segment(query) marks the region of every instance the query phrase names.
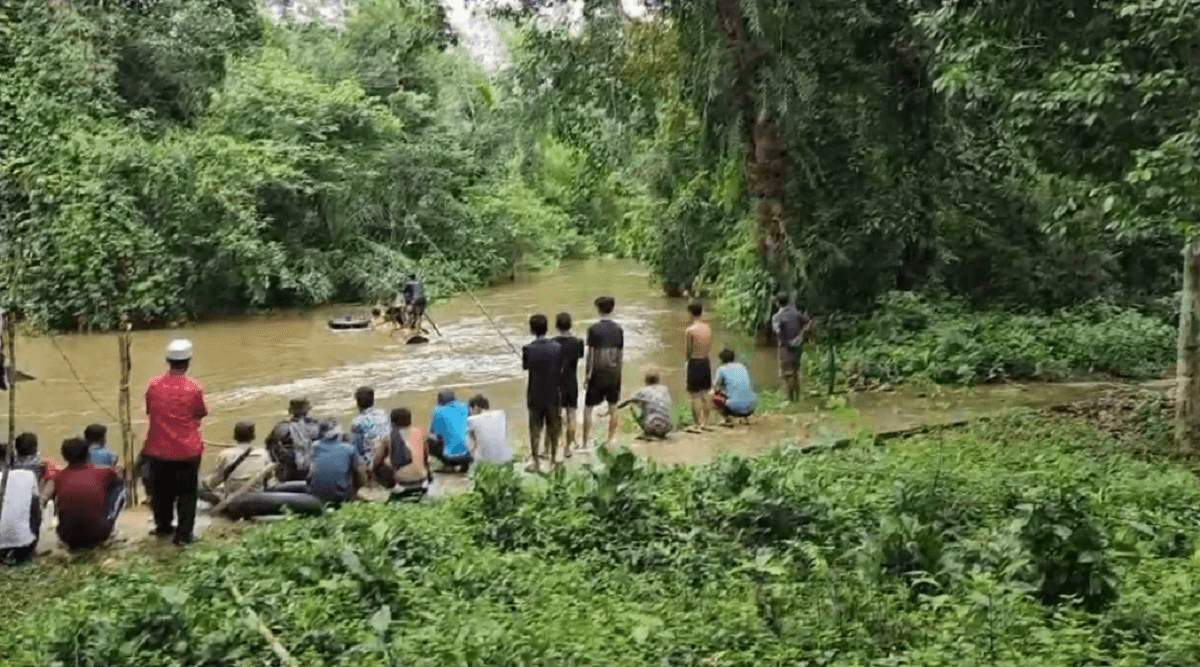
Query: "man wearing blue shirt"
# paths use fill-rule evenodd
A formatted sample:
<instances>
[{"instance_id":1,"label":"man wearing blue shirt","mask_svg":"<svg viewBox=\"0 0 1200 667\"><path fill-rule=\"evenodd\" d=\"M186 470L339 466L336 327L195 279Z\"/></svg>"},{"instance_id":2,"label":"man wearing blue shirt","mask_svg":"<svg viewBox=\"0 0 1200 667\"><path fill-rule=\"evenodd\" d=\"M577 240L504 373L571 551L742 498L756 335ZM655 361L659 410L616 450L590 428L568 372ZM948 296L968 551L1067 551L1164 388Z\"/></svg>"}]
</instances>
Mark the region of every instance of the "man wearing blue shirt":
<instances>
[{"instance_id":1,"label":"man wearing blue shirt","mask_svg":"<svg viewBox=\"0 0 1200 667\"><path fill-rule=\"evenodd\" d=\"M313 462L308 491L323 502L336 504L353 499L359 489L367 483L363 460L357 455L355 447L348 442L333 419L324 421L320 425L320 436L313 446Z\"/></svg>"},{"instance_id":2,"label":"man wearing blue shirt","mask_svg":"<svg viewBox=\"0 0 1200 667\"><path fill-rule=\"evenodd\" d=\"M428 439L428 452L442 462L444 472L460 471L465 473L473 461L467 447L466 440L469 408L466 403L457 400L453 390L445 389L438 392L437 401L438 407L433 410Z\"/></svg>"},{"instance_id":3,"label":"man wearing blue shirt","mask_svg":"<svg viewBox=\"0 0 1200 667\"><path fill-rule=\"evenodd\" d=\"M88 446L88 458L90 463L99 466L116 466L119 458L106 448L106 442L107 426L97 423L87 426L84 432L84 439Z\"/></svg>"},{"instance_id":4,"label":"man wearing blue shirt","mask_svg":"<svg viewBox=\"0 0 1200 667\"><path fill-rule=\"evenodd\" d=\"M733 417L747 418L754 412L756 405L756 396L753 390L748 372L744 365L735 362L735 353L726 347L718 356L722 364L716 373L714 403L726 418L726 425L731 425Z\"/></svg>"}]
</instances>

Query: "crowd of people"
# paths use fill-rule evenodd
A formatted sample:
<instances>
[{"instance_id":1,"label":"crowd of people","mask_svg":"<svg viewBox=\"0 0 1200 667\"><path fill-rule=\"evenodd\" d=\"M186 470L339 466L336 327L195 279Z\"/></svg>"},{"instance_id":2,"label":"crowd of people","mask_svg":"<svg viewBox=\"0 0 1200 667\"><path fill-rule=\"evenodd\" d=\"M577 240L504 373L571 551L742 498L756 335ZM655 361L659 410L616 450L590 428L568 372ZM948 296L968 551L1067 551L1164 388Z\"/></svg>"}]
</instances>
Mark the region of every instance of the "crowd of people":
<instances>
[{"instance_id":1,"label":"crowd of people","mask_svg":"<svg viewBox=\"0 0 1200 667\"><path fill-rule=\"evenodd\" d=\"M167 371L148 382L145 398L148 425L142 452L133 465L147 492L153 516L153 534L183 545L193 541L198 501L202 500L218 509L247 494L307 494L323 505L336 505L355 498L363 487L376 484L396 499L422 496L433 481L430 458L440 461L442 472L463 473L479 460L502 464L511 460L506 415L481 394L462 402L452 389L439 390L427 432L415 424L410 409L399 406L387 413L376 405L374 388L362 386L353 393L358 412L344 432L335 418L312 418L307 398L291 399L286 417L259 443L254 422L239 422L233 429L234 444L220 452L213 470L201 479L200 466L204 445L199 426L208 413L201 385L188 374L193 352L191 341L175 340L166 348ZM526 393L532 470L540 470L544 456L553 467L590 442L595 408L607 404L606 446L617 437L620 410L630 405L643 438L666 438L674 427L671 395L655 370L645 373L645 385L621 401L625 332L612 318L616 300L604 295L594 301L599 317L582 338L574 336L572 315L560 312L555 319L556 336L550 337L548 317L538 313L528 319L533 340L522 348L522 365L528 375ZM35 553L45 510L53 502L58 538L71 549L89 549L110 539L126 498L123 463L106 445L107 427L94 423L60 446L65 469L40 456L35 433L18 435L0 517L0 562L28 561ZM747 370L729 347L721 350L715 375L710 364L713 330L703 319L703 306L695 300L687 306L693 321L684 332L686 383L695 431L712 429L711 413L721 414L726 425L753 414L757 399ZM782 296L771 324L779 341L780 371L792 400L798 398L799 349L812 329L812 322ZM577 442L575 425L581 385L583 396L582 437ZM583 382L578 377L579 361L584 361Z\"/></svg>"}]
</instances>

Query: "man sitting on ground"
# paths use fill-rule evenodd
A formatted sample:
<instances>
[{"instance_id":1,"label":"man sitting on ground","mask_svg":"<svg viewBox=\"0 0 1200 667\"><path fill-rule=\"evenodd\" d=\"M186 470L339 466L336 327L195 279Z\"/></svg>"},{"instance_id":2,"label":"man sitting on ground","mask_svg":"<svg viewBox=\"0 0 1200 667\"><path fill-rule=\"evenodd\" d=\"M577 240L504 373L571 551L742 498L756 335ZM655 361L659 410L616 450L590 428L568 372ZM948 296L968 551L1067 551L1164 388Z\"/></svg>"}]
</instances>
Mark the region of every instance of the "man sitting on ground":
<instances>
[{"instance_id":1,"label":"man sitting on ground","mask_svg":"<svg viewBox=\"0 0 1200 667\"><path fill-rule=\"evenodd\" d=\"M372 455L376 440L386 438L390 429L388 417L378 408L374 407L375 395L374 388L366 386L356 389L355 398L359 413L351 422L351 442L362 459L367 460Z\"/></svg>"},{"instance_id":2,"label":"man sitting on ground","mask_svg":"<svg viewBox=\"0 0 1200 667\"><path fill-rule=\"evenodd\" d=\"M94 465L115 467L118 463L118 457L112 452L106 448L106 441L107 427L103 424L95 423L86 427L83 434L84 440L89 448L87 460Z\"/></svg>"},{"instance_id":3,"label":"man sitting on ground","mask_svg":"<svg viewBox=\"0 0 1200 667\"><path fill-rule=\"evenodd\" d=\"M433 481L428 462L428 451L421 429L413 425L411 412L406 408L397 408L391 411L389 437L377 441L372 467L376 481L385 488L390 489L392 498L424 495Z\"/></svg>"},{"instance_id":4,"label":"man sitting on ground","mask_svg":"<svg viewBox=\"0 0 1200 667\"><path fill-rule=\"evenodd\" d=\"M430 454L441 461L443 465L442 472L466 472L473 461L472 457L466 446L466 435L468 412L468 406L457 399L452 389L444 389L438 392L437 401L438 407L433 410L427 443Z\"/></svg>"},{"instance_id":5,"label":"man sitting on ground","mask_svg":"<svg viewBox=\"0 0 1200 667\"><path fill-rule=\"evenodd\" d=\"M672 429L671 412L672 401L668 389L660 383L658 373L650 372L645 375L645 386L638 390L632 397L621 403L616 407L621 408L631 404L636 404L634 412L635 420L641 429L644 437L664 439Z\"/></svg>"},{"instance_id":6,"label":"man sitting on ground","mask_svg":"<svg viewBox=\"0 0 1200 667\"><path fill-rule=\"evenodd\" d=\"M353 445L346 441L335 420L330 419L320 423L320 437L313 447L313 465L308 489L309 493L323 502L337 505L354 498L361 487L365 486L367 479L364 462L359 458Z\"/></svg>"},{"instance_id":7,"label":"man sitting on ground","mask_svg":"<svg viewBox=\"0 0 1200 667\"><path fill-rule=\"evenodd\" d=\"M513 457L507 440L506 416L503 410L491 410L489 400L482 394L478 394L469 400L468 435L469 449L475 459L496 464L506 464Z\"/></svg>"},{"instance_id":8,"label":"man sitting on ground","mask_svg":"<svg viewBox=\"0 0 1200 667\"><path fill-rule=\"evenodd\" d=\"M235 425L233 434L236 446L225 450L220 453L214 470L203 480L201 498L213 504L219 503L221 499L242 489L252 481L258 480L252 490L257 491L266 490L268 477L262 477L263 471L273 463L265 445L257 445L253 442L256 436L254 423L244 420Z\"/></svg>"},{"instance_id":9,"label":"man sitting on ground","mask_svg":"<svg viewBox=\"0 0 1200 667\"><path fill-rule=\"evenodd\" d=\"M714 404L725 417L725 425L731 425L734 417L746 419L754 412L756 405L756 395L753 390L748 371L743 364L735 362L735 352L726 347L718 356L722 364L718 369L715 382Z\"/></svg>"},{"instance_id":10,"label":"man sitting on ground","mask_svg":"<svg viewBox=\"0 0 1200 667\"><path fill-rule=\"evenodd\" d=\"M15 451L14 468L24 469L33 472L38 482L39 494L44 495L46 487L54 478L60 470L59 466L51 460L40 458L38 439L35 433L25 432L15 437Z\"/></svg>"},{"instance_id":11,"label":"man sitting on ground","mask_svg":"<svg viewBox=\"0 0 1200 667\"><path fill-rule=\"evenodd\" d=\"M89 549L104 543L112 536L118 515L125 505L126 487L121 477L113 467L96 466L89 462L89 446L82 438L64 440L61 453L68 466L56 476L53 485L53 497L58 518L57 536L69 549Z\"/></svg>"},{"instance_id":12,"label":"man sitting on ground","mask_svg":"<svg viewBox=\"0 0 1200 667\"><path fill-rule=\"evenodd\" d=\"M306 398L291 399L289 406L290 420L278 423L266 440L267 449L277 466L274 475L280 482L299 481L306 481L311 474L312 456L312 443L319 437L319 426L317 421L308 416L310 404Z\"/></svg>"},{"instance_id":13,"label":"man sitting on ground","mask_svg":"<svg viewBox=\"0 0 1200 667\"><path fill-rule=\"evenodd\" d=\"M35 554L41 527L41 506L38 495L38 482L35 472L22 468L14 468L9 471L8 485L3 500L3 506L0 510L0 564L18 564L30 561ZM0 448L0 456L7 456L6 445Z\"/></svg>"}]
</instances>

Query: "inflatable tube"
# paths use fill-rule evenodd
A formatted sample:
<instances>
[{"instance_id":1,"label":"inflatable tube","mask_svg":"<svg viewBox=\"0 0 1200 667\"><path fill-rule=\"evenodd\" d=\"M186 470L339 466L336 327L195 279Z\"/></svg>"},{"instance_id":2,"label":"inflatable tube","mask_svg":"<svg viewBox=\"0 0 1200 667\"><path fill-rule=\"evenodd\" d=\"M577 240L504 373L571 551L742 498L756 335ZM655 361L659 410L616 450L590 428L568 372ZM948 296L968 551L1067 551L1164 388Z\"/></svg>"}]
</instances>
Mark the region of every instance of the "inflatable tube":
<instances>
[{"instance_id":1,"label":"inflatable tube","mask_svg":"<svg viewBox=\"0 0 1200 667\"><path fill-rule=\"evenodd\" d=\"M319 499L306 493L297 493L274 491L265 491L246 494L229 503L223 510L223 514L234 519L283 514L285 510L304 515L321 515L324 506Z\"/></svg>"},{"instance_id":2,"label":"inflatable tube","mask_svg":"<svg viewBox=\"0 0 1200 667\"><path fill-rule=\"evenodd\" d=\"M406 344L417 344L428 343L430 339L420 334L411 336L406 340Z\"/></svg>"},{"instance_id":3,"label":"inflatable tube","mask_svg":"<svg viewBox=\"0 0 1200 667\"><path fill-rule=\"evenodd\" d=\"M335 330L362 329L369 327L371 323L371 319L366 316L350 315L340 317L328 320L328 327Z\"/></svg>"}]
</instances>

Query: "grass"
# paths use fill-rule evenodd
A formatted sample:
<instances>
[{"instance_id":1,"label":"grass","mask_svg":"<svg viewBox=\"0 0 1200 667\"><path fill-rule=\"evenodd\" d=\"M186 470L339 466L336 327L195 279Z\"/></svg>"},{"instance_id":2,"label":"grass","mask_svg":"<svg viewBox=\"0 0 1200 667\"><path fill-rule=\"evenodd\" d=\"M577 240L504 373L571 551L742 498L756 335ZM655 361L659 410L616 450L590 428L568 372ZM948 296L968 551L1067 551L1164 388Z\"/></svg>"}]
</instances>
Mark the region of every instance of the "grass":
<instances>
[{"instance_id":1,"label":"grass","mask_svg":"<svg viewBox=\"0 0 1200 667\"><path fill-rule=\"evenodd\" d=\"M479 468L472 492L416 506L352 505L318 520L289 520L246 531L237 542L205 544L174 559L135 563L119 572L96 566L50 580L33 568L18 576L55 594L0 631L0 651L15 665L277 665L268 645L245 623L246 612L230 591L236 587L302 665L663 665L900 665L1027 664L1064 667L1082 664L1192 666L1200 661L1194 633L1200 618L1199 492L1190 473L1167 464L1134 460L1120 444L1080 421L1016 414L1002 419L889 443L802 455L784 447L754 459L726 458L704 466L662 468L623 453L601 452L601 466L528 479L507 468Z\"/></svg>"}]
</instances>

